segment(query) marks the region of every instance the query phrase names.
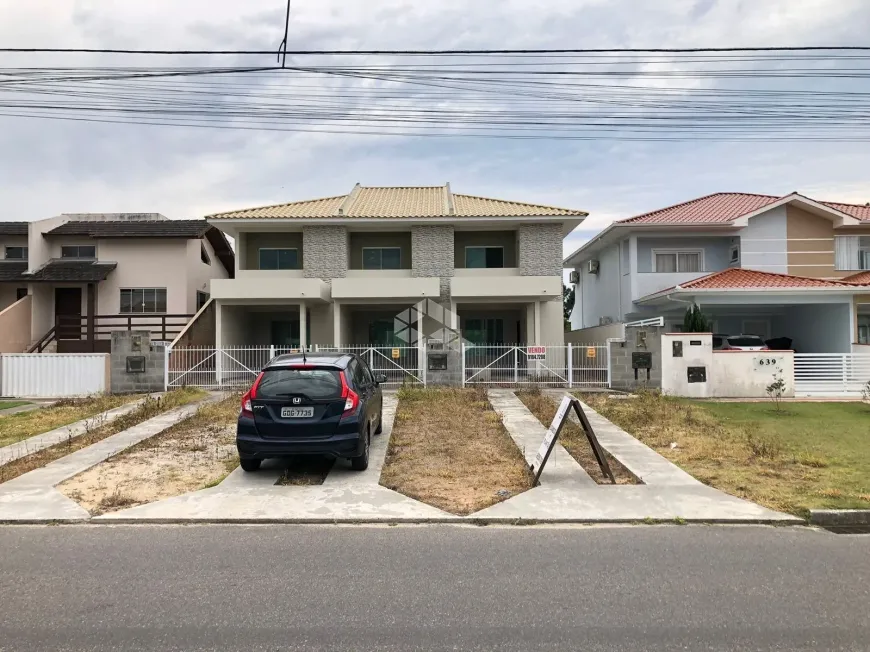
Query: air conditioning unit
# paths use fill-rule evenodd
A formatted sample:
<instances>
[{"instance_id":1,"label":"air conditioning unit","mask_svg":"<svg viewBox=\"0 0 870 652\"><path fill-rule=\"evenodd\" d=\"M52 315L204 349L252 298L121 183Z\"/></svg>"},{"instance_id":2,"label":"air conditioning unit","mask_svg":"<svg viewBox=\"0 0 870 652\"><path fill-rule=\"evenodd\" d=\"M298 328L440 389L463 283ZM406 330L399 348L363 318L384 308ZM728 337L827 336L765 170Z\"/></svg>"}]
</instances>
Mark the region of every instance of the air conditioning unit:
<instances>
[{"instance_id":1,"label":"air conditioning unit","mask_svg":"<svg viewBox=\"0 0 870 652\"><path fill-rule=\"evenodd\" d=\"M580 280L579 273L579 272L575 270L570 272L569 278L569 282L573 284L578 284Z\"/></svg>"},{"instance_id":2,"label":"air conditioning unit","mask_svg":"<svg viewBox=\"0 0 870 652\"><path fill-rule=\"evenodd\" d=\"M599 274L600 264L598 260L590 260L587 264L587 269L588 273L593 274Z\"/></svg>"}]
</instances>

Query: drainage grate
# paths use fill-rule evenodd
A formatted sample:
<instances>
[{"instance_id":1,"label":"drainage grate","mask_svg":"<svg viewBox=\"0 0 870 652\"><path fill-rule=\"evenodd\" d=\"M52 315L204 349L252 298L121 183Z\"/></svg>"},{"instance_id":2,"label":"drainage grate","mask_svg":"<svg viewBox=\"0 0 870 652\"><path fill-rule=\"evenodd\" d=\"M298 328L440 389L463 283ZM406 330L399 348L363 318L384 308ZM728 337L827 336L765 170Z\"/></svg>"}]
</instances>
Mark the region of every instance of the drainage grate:
<instances>
[{"instance_id":1,"label":"drainage grate","mask_svg":"<svg viewBox=\"0 0 870 652\"><path fill-rule=\"evenodd\" d=\"M823 527L823 529L836 534L870 534L870 525L861 525L859 526L833 526Z\"/></svg>"}]
</instances>

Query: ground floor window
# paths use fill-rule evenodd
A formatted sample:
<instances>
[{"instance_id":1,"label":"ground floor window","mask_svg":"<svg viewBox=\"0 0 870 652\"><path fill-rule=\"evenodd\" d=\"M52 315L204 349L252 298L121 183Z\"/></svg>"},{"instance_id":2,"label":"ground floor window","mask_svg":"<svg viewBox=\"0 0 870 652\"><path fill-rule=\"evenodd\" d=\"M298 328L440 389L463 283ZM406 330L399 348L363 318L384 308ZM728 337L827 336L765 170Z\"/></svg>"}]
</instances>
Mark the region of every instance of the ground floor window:
<instances>
[{"instance_id":1,"label":"ground floor window","mask_svg":"<svg viewBox=\"0 0 870 652\"><path fill-rule=\"evenodd\" d=\"M271 323L271 341L274 346L283 346L298 347L301 341L300 334L300 324L298 319L294 320L273 320Z\"/></svg>"},{"instance_id":2,"label":"ground floor window","mask_svg":"<svg viewBox=\"0 0 870 652\"><path fill-rule=\"evenodd\" d=\"M504 344L504 320L500 318L471 318L465 320L465 328L463 334L464 338L475 344L479 345L492 344Z\"/></svg>"},{"instance_id":3,"label":"ground floor window","mask_svg":"<svg viewBox=\"0 0 870 652\"><path fill-rule=\"evenodd\" d=\"M131 288L131 289L120 289L120 313L125 314L132 314L165 313L167 310L167 292L166 288Z\"/></svg>"},{"instance_id":4,"label":"ground floor window","mask_svg":"<svg viewBox=\"0 0 870 652\"><path fill-rule=\"evenodd\" d=\"M204 307L210 298L210 294L202 291L196 291L196 310L197 312Z\"/></svg>"}]
</instances>

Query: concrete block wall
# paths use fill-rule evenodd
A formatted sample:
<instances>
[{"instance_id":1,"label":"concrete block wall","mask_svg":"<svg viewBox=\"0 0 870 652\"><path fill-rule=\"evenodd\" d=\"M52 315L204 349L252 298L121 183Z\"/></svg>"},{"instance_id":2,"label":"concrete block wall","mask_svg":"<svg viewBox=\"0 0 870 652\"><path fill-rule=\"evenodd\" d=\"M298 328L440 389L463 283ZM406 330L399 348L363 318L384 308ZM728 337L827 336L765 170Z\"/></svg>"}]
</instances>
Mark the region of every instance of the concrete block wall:
<instances>
[{"instance_id":1,"label":"concrete block wall","mask_svg":"<svg viewBox=\"0 0 870 652\"><path fill-rule=\"evenodd\" d=\"M518 259L521 276L562 276L562 224L521 224L519 230L519 244Z\"/></svg>"},{"instance_id":2,"label":"concrete block wall","mask_svg":"<svg viewBox=\"0 0 870 652\"><path fill-rule=\"evenodd\" d=\"M304 272L304 278L320 278L331 285L331 278L346 278L348 266L349 238L347 230L344 226L307 226L303 228Z\"/></svg>"},{"instance_id":3,"label":"concrete block wall","mask_svg":"<svg viewBox=\"0 0 870 652\"><path fill-rule=\"evenodd\" d=\"M151 334L147 331L116 331L112 333L110 360L110 388L112 394L138 393L163 391L165 387L165 346L151 346ZM127 356L145 356L145 373L128 373L126 367Z\"/></svg>"},{"instance_id":4,"label":"concrete block wall","mask_svg":"<svg viewBox=\"0 0 870 652\"><path fill-rule=\"evenodd\" d=\"M611 342L611 386L615 389L631 390L643 387L659 389L662 385L662 336L664 329L660 327L647 327L641 328L627 327L625 331L625 342ZM652 354L652 367L649 381L647 381L645 370L638 370L638 377L636 381L632 364L632 352L648 352ZM638 332L645 333L642 342L638 341Z\"/></svg>"},{"instance_id":5,"label":"concrete block wall","mask_svg":"<svg viewBox=\"0 0 870 652\"><path fill-rule=\"evenodd\" d=\"M450 225L439 225L435 226L414 226L412 230L412 277L440 277L440 294L442 300L448 300L450 295L450 284L449 280L454 274L454 228Z\"/></svg>"}]
</instances>

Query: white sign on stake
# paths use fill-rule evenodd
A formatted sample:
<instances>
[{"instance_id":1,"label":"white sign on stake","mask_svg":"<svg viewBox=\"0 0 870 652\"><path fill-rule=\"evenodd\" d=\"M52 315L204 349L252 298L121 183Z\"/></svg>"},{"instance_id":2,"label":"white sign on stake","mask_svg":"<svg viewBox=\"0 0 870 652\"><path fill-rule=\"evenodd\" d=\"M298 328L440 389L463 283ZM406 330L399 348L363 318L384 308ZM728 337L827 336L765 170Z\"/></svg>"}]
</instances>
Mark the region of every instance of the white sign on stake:
<instances>
[{"instance_id":1,"label":"white sign on stake","mask_svg":"<svg viewBox=\"0 0 870 652\"><path fill-rule=\"evenodd\" d=\"M572 404L572 399L568 396L564 396L544 439L536 455L534 462L534 469L540 469L550 449L559 429L559 425L561 424Z\"/></svg>"}]
</instances>

